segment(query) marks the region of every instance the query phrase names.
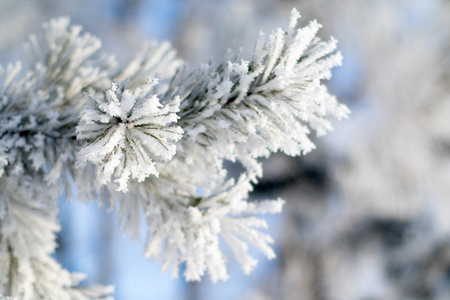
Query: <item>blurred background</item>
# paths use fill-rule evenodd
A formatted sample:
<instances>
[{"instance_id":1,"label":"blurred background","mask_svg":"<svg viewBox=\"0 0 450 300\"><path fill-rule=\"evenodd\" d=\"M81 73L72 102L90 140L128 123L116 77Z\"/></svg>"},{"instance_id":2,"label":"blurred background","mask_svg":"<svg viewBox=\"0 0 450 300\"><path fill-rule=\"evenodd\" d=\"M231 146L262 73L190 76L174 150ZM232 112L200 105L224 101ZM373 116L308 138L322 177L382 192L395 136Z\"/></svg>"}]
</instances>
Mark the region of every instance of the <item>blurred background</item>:
<instances>
[{"instance_id":1,"label":"blurred background","mask_svg":"<svg viewBox=\"0 0 450 300\"><path fill-rule=\"evenodd\" d=\"M99 37L104 42L104 50L115 54L123 63L144 43L153 40L169 40L181 56L193 66L224 54L228 48L236 51L242 46L244 58L249 59L259 32L287 26L291 8L296 7L302 15L302 25L315 18L324 26L319 34L324 40L334 35L344 56L343 67L333 69L333 77L327 84L331 92L352 110L350 119L334 123L335 131L316 141L317 149L306 156L295 159L278 153L264 162L264 176L252 195L253 199L283 197L286 201L284 213L267 219L278 258L270 262L255 253L260 262L250 276L245 276L231 257L229 264L230 280L213 285L206 277L201 283L189 283L160 272L161 263L144 259L141 244L121 235L115 215L98 208L95 203L67 203L62 199L60 216L63 228L58 238L60 246L55 256L70 271L88 273L87 283L116 284L116 299L236 299L251 300L286 299L321 300L450 299L450 1L444 0L133 0L82 0L72 1L50 0L0 0L0 62L4 64L20 58L20 48L29 35L50 18L64 15Z\"/></svg>"}]
</instances>

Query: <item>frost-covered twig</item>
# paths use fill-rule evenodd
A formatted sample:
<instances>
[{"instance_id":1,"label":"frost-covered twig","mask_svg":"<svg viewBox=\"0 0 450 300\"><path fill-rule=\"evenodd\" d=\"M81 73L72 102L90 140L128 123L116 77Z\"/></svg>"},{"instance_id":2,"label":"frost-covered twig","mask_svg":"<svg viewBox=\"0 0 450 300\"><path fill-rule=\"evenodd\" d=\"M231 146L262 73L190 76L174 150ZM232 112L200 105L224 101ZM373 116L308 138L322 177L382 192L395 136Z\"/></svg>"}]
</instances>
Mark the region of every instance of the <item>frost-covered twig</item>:
<instances>
[{"instance_id":1,"label":"frost-covered twig","mask_svg":"<svg viewBox=\"0 0 450 300\"><path fill-rule=\"evenodd\" d=\"M60 229L56 219L57 211L57 203L52 196L50 199L45 187L39 181L25 176L20 181L16 178L3 178L0 182L0 282L0 293L17 297L22 300L47 299L51 300L74 299L84 300L93 299L110 299L106 296L112 292L112 287L103 287L102 289L86 290L76 287L78 280L60 266L51 255L56 246L54 233Z\"/></svg>"},{"instance_id":2,"label":"frost-covered twig","mask_svg":"<svg viewBox=\"0 0 450 300\"><path fill-rule=\"evenodd\" d=\"M276 31L267 38L262 35L249 62L230 52L220 63L209 63L191 71L178 60L168 44L154 45L142 51L123 68L117 68L113 59L98 51L101 42L76 26L70 27L67 19L54 20L45 25L42 36L31 38L31 47L34 59L28 74L20 74L20 64L0 71L0 181L3 210L0 219L0 240L3 253L11 252L19 264L17 282L10 292L12 296L34 297L52 285L56 286L51 299L95 299L104 295L103 291L79 291L71 285L77 283L49 255L55 246L53 233L58 229L55 219L57 194L64 188L68 192L75 183L80 194L84 193L94 199L100 193L108 199L109 208L115 209L125 230L138 237L141 212L145 215L147 237L144 250L148 256L163 258L164 269L171 267L173 275L177 277L180 263L186 263L186 280L199 280L207 271L214 282L228 278L224 255L219 246L220 237L228 244L246 274L256 266L256 260L248 254L248 244L257 248L270 259L276 256L270 245L273 241L268 235L258 230L268 225L254 215L280 212L284 202L280 199L248 203L249 192L262 174L259 158L268 156L271 152L282 151L292 156L306 153L314 148L309 136L313 130L320 136L331 130L329 115L339 119L347 116L348 110L327 92L322 80L331 77L330 69L340 64L341 58L334 39L324 42L314 37L320 27L315 20L303 28L295 29L299 13L294 9L288 29ZM222 162L228 159L244 165L244 170L237 180L229 179ZM6 271L14 259L3 255L1 267ZM12 278L1 273L3 281L12 283ZM36 277L36 272L42 272L46 276ZM19 193L6 192L16 188Z\"/></svg>"},{"instance_id":3,"label":"frost-covered twig","mask_svg":"<svg viewBox=\"0 0 450 300\"><path fill-rule=\"evenodd\" d=\"M139 218L137 214L142 208L146 214L148 238L147 245L147 255L154 257L164 257L164 269L172 265L172 274L177 277L179 263L186 262L185 278L198 281L207 270L213 281L227 279L225 261L218 245L218 236L222 237L229 245L245 272L249 272L257 262L247 254L247 243L253 244L269 258L275 257L269 246L272 240L255 229L264 226L264 222L251 216L256 213L279 212L282 206L282 200L248 204L247 200L249 191L262 173L258 158L280 150L291 155L298 155L309 151L315 147L308 137L312 129L320 136L332 128L328 118L331 114L339 119L348 115L348 109L327 92L321 81L330 77L330 68L340 64L341 57L339 53L335 53L336 41L323 42L314 37L320 26L314 21L304 28L295 30L298 14L294 9L288 31L278 30L266 40L263 36L257 45L251 62L244 61L230 52L220 64L210 63L190 72L185 68L179 69L165 92L161 92L161 102L166 103L176 96L181 97L178 125L183 128L185 135L178 144L177 154L169 161L159 166L159 178L151 177L141 184L131 183L130 192L134 200L130 203L127 196L118 201L124 226L136 235ZM224 159L238 161L247 169L236 183L226 180L226 172L222 163Z\"/></svg>"}]
</instances>

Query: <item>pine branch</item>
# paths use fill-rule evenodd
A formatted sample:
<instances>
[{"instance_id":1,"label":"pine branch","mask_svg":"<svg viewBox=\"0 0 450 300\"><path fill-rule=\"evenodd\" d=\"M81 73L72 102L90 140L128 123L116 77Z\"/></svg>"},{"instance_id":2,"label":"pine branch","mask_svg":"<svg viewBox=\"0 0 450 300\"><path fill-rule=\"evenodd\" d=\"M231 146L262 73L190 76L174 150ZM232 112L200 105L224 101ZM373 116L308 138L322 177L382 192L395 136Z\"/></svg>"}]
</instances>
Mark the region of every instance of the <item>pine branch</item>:
<instances>
[{"instance_id":1,"label":"pine branch","mask_svg":"<svg viewBox=\"0 0 450 300\"><path fill-rule=\"evenodd\" d=\"M102 297L110 291L81 291L76 286L77 282L49 256L55 247L54 232L59 229L56 220L56 195L65 187L69 192L72 183L93 199L104 192L110 209L116 209L124 229L138 237L141 212L145 214L147 238L145 244L147 256L163 258L163 269L171 268L173 276L178 276L180 263L186 263L186 280L199 280L207 271L213 281L228 279L225 258L219 246L219 236L225 240L247 274L258 262L248 254L248 245L252 245L271 259L276 255L269 245L274 241L260 230L268 225L254 215L280 212L284 203L281 199L247 203L249 193L262 173L260 158L278 150L294 156L306 153L315 147L309 138L312 131L322 135L331 130L330 116L341 118L347 116L349 110L328 93L322 81L331 77L331 68L340 64L341 56L336 50L336 40L322 42L314 37L321 26L314 21L303 28L295 29L299 13L293 9L288 30L277 30L266 39L263 35L257 44L251 61L246 61L231 52L218 64L211 62L191 72L183 67L168 44L155 45L143 50L122 69L115 68L114 60L99 51L100 41L77 26L70 26L67 19L52 20L44 26L43 34L30 39L30 48L34 59L29 72L20 77L20 65L11 66L0 70L0 196L5 199L0 210L0 251L11 249L14 258L23 266L17 273L18 294L29 300L37 295L51 299L94 299ZM228 179L223 163L224 158L244 165L244 170L238 180Z\"/></svg>"},{"instance_id":2,"label":"pine branch","mask_svg":"<svg viewBox=\"0 0 450 300\"><path fill-rule=\"evenodd\" d=\"M247 254L247 243L253 244L269 258L275 257L269 245L272 239L254 229L266 226L261 220L246 216L261 213L275 213L281 211L282 201L264 201L257 203L247 203L248 194L252 189L250 182L256 182L261 173L261 167L257 159L279 150L291 155L309 152L314 146L307 136L313 129L320 136L330 129L329 114L339 118L347 116L348 111L346 107L338 103L334 97L328 94L320 80L329 78L331 66L340 65L340 53L334 53L337 41L322 42L313 38L320 26L314 21L304 29L294 30L297 15L294 10L290 26L286 32L279 30L270 36L268 41L261 40L257 46L251 63L242 60L230 52L220 64L210 63L190 73L184 68L178 70L161 99L161 103L166 103L176 95L181 97L178 125L185 131L185 137L179 141L179 150L171 160L159 166L159 178L150 178L140 184L130 183L131 196L145 213L148 228L147 255L151 257L160 257L164 254L164 270L171 266L173 276L178 276L178 267L181 262L186 262L186 280L200 280L207 269L213 281L227 279L226 267L217 240L220 235L230 246L246 273L250 272L257 262ZM222 166L223 159L238 161L247 169L236 184L233 180L226 180L226 171ZM130 210L123 219L124 227L136 232L138 219ZM128 211L127 197L120 201L121 212Z\"/></svg>"}]
</instances>

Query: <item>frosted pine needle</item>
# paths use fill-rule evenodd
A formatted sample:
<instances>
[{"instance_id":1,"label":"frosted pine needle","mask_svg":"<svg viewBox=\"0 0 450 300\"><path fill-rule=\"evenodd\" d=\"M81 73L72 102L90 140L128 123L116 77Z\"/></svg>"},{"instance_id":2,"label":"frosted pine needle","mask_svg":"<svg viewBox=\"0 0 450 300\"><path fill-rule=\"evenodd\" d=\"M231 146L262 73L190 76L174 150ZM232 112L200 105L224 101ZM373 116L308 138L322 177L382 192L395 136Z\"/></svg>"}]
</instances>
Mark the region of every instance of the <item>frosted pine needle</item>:
<instances>
[{"instance_id":1,"label":"frosted pine needle","mask_svg":"<svg viewBox=\"0 0 450 300\"><path fill-rule=\"evenodd\" d=\"M173 142L180 139L183 132L180 127L171 125L177 121L177 115L179 104L179 97L175 97L172 101L162 106L156 94L152 94L152 88L158 83L157 79L148 80L146 84L131 91L127 89L127 81L114 82L111 88L106 93L104 99L98 100L88 96L88 101L81 114L81 120L77 128L77 139L90 141L79 153L79 158L83 161L89 161L99 165L100 182L106 184L114 173L118 186L117 190L127 192L127 182L130 176L141 182L150 175L159 176L154 159L170 160L177 150Z\"/></svg>"}]
</instances>

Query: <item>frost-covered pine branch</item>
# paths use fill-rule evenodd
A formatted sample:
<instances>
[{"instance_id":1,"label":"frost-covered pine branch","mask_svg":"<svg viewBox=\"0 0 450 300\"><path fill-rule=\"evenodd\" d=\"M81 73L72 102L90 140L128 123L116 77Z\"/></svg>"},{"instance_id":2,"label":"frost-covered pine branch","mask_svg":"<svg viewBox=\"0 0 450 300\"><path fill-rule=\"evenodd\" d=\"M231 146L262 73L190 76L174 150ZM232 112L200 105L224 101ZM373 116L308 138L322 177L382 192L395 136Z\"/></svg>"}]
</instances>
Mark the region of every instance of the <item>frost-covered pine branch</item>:
<instances>
[{"instance_id":1,"label":"frost-covered pine branch","mask_svg":"<svg viewBox=\"0 0 450 300\"><path fill-rule=\"evenodd\" d=\"M79 274L71 274L60 266L51 255L56 247L55 238L55 232L59 230L57 219L57 202L54 195L51 199L40 181L26 176L19 178L4 178L0 182L0 196L2 200L0 204L0 279L2 284L0 288L3 294L11 295L20 299L77 299L81 300L92 299L111 299L103 296L112 293L112 287L93 287L89 290L77 287L78 282L85 277Z\"/></svg>"},{"instance_id":2,"label":"frost-covered pine branch","mask_svg":"<svg viewBox=\"0 0 450 300\"><path fill-rule=\"evenodd\" d=\"M29 299L43 293L51 299L98 299L109 292L101 289L80 291L72 286L77 282L48 255L55 249L53 233L58 229L56 221L58 193L76 186L80 197L102 201L117 212L124 231L139 237L140 216L144 213L146 225L145 252L147 256L161 258L164 270L170 268L174 277L178 276L180 263L186 263L184 276L189 280L199 280L207 271L213 281L227 279L226 259L219 245L219 237L226 242L246 273L250 272L258 262L248 254L248 244L257 248L270 259L276 256L270 245L273 239L259 230L268 226L255 215L282 211L282 199L248 203L249 192L262 174L259 158L268 156L271 152L282 151L291 156L309 152L315 147L309 136L313 130L320 136L331 130L329 115L339 119L347 116L349 110L328 93L322 81L331 77L330 69L342 61L334 40L321 41L315 36L321 25L314 21L305 27L297 29L298 12L293 10L288 29L275 31L269 37L261 36L250 62L231 52L219 63L211 62L191 71L186 65L182 65L168 44L147 46L124 67L118 67L113 58L100 52L100 42L77 26L70 26L67 19L54 20L44 26L43 32L29 41L32 55L29 71L21 73L19 63L0 70L0 159L2 210L0 217L0 238L2 249L2 293L11 296L29 295ZM224 160L239 162L245 169L238 179L229 178L223 164ZM58 294L46 293L52 284ZM33 276L42 271L46 276Z\"/></svg>"},{"instance_id":3,"label":"frost-covered pine branch","mask_svg":"<svg viewBox=\"0 0 450 300\"><path fill-rule=\"evenodd\" d=\"M74 171L74 153L78 152L81 146L76 139L75 128L79 120L77 111L81 108L80 102L83 98L83 92L96 93L104 87L104 81L109 82L106 75L112 70L111 59L104 56L97 56L96 52L100 46L100 41L88 34L80 34L81 27L70 26L68 19L59 19L46 24L42 33L38 36L32 36L28 47L31 51L30 68L27 72L23 71L20 63L9 65L6 69L0 66L0 199L1 211L0 216L1 278L0 293L20 299L99 299L112 292L109 288L103 289L96 288L84 291L76 286L79 279L61 268L51 255L56 247L54 233L60 229L57 220L58 194L63 186L69 186L69 177Z\"/></svg>"}]
</instances>

